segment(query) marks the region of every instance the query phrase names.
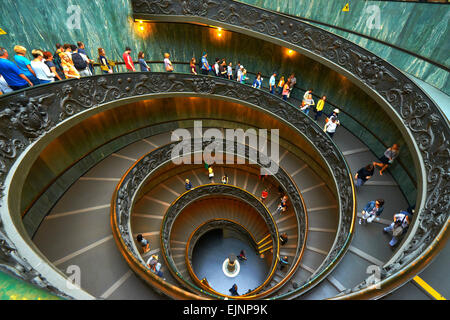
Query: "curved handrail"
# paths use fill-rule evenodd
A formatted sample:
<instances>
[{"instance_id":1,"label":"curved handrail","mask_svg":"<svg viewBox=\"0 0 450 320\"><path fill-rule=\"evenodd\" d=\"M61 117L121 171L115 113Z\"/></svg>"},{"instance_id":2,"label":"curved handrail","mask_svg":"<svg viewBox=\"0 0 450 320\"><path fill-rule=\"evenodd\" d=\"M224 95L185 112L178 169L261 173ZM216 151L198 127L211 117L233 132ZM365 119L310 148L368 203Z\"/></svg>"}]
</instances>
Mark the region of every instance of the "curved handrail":
<instances>
[{"instance_id":1,"label":"curved handrail","mask_svg":"<svg viewBox=\"0 0 450 320\"><path fill-rule=\"evenodd\" d=\"M0 136L2 148L0 155L0 184L1 218L10 228L4 231L4 238L13 238L20 243L19 251L30 259L45 262L45 257L37 251L17 218L21 214L16 201L17 193L10 190L21 190L23 182L31 164L50 139L68 127L72 126L86 117L131 101L168 96L202 96L233 101L263 111L297 131L310 145L319 150L320 156L327 165L329 171L333 176L337 189L342 191L339 197L339 212L344 222L340 224L335 247L340 246L348 236L350 228L347 222L355 220L355 204L351 195L353 190L347 164L342 154L333 142L316 123L299 110L281 99L270 94L239 83L221 78L197 75L158 73L126 73L87 77L77 80L67 80L26 89L0 97L0 102L3 107L0 113L2 132ZM46 263L42 265L37 264L37 275L41 272L52 272L62 278L61 273L55 269L44 267ZM20 265L27 264L17 255L13 259ZM343 255L343 250L332 254ZM59 290L66 290L62 284Z\"/></svg>"},{"instance_id":2,"label":"curved handrail","mask_svg":"<svg viewBox=\"0 0 450 320\"><path fill-rule=\"evenodd\" d=\"M189 237L186 247L185 256L185 260L188 271L191 277L198 286L202 287L206 290L208 290L217 295L222 296L229 299L233 299L236 297L223 294L218 292L209 286L207 286L198 278L193 269L191 259L193 248L192 242L195 241L196 242L201 235L199 233L203 232L203 229L208 227L212 224L218 224L219 226L223 226L223 223L237 226L252 239L254 247L256 245L256 240L250 231L245 227L236 221L229 219L213 219L203 223L194 230ZM240 296L243 297L248 297L257 292L259 288L263 288L270 280L273 276L272 272L262 285L248 293ZM275 263L277 261L276 256L274 256ZM276 264L275 267L276 270Z\"/></svg>"},{"instance_id":3,"label":"curved handrail","mask_svg":"<svg viewBox=\"0 0 450 320\"><path fill-rule=\"evenodd\" d=\"M440 109L426 93L398 69L372 53L350 41L320 28L285 15L269 11L253 6L230 0L222 0L218 9L215 1L203 1L201 7L190 1L166 0L163 5L150 0L132 0L134 18L142 20L155 20L171 22L183 22L218 26L289 47L302 53L346 75L377 101L392 118L405 138L410 148L415 164L419 187L416 204L416 215L407 235L395 254L384 266L381 284L390 284L386 290L370 289L365 281L354 289L362 292L359 298L381 297L408 281L425 267L430 260L424 261L425 257L437 254L442 246L436 244L433 239L447 239L450 208L448 197L447 178L450 153L450 125ZM355 295L345 295L340 298L349 298Z\"/></svg>"},{"instance_id":4,"label":"curved handrail","mask_svg":"<svg viewBox=\"0 0 450 320\"><path fill-rule=\"evenodd\" d=\"M264 291L264 296L269 296L278 289L292 277L296 271L301 262L302 257L305 249L307 238L308 233L305 233L304 240L299 235L297 242L297 251L295 259L294 257L295 262L290 267L287 274L283 277L282 281L280 281L275 285ZM302 234L300 230L302 224L304 224L304 229L308 231L308 226L307 209L302 195L299 191L294 181L292 179L291 183L295 188L300 197L301 202L304 209L305 214L303 216L299 216L297 210L295 210L295 215L297 219L298 225L298 235ZM176 277L178 277L179 273L175 271ZM283 167L280 166L280 170L284 171ZM202 282L196 282L197 286ZM176 266L173 266L174 269L177 269ZM237 189L241 187L236 186ZM219 166L224 166L223 164ZM242 190L246 191L245 189ZM162 232L159 233L162 234Z\"/></svg>"},{"instance_id":5,"label":"curved handrail","mask_svg":"<svg viewBox=\"0 0 450 320\"><path fill-rule=\"evenodd\" d=\"M217 184L209 184L207 185L199 186L188 191L181 195L175 200L174 200L164 216L161 228L161 242L164 259L171 268L177 269L173 260L169 252L171 230L179 214L188 206L198 200L214 195L229 196L244 201L253 207L261 216L264 220L272 237L272 240L275 245L275 251L278 255L280 246L278 229L274 220L267 207L252 194L245 190L236 186ZM271 280L274 275L277 263L275 258L271 267L271 271L269 276L267 282ZM191 285L181 277L179 272L175 272L175 276L182 280L184 284ZM261 286L253 291L258 291L262 288ZM248 298L257 298L256 295ZM225 295L219 294L220 295L225 297ZM174 210L170 209L177 208Z\"/></svg>"}]
</instances>

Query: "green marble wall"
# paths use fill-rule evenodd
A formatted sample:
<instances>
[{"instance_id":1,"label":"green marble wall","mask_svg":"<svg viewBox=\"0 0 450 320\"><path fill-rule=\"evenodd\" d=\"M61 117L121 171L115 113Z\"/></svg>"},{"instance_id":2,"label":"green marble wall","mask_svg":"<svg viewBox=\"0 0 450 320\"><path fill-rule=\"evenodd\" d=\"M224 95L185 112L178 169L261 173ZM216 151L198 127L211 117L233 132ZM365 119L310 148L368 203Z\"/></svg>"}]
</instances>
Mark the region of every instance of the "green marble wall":
<instances>
[{"instance_id":1,"label":"green marble wall","mask_svg":"<svg viewBox=\"0 0 450 320\"><path fill-rule=\"evenodd\" d=\"M0 272L0 300L61 300L61 299L45 291L23 281L13 277L5 273Z\"/></svg>"},{"instance_id":2,"label":"green marble wall","mask_svg":"<svg viewBox=\"0 0 450 320\"><path fill-rule=\"evenodd\" d=\"M405 145L404 140L394 124L370 97L340 74L298 53L289 56L282 47L247 36L224 31L220 39L215 30L187 24L168 24L164 23L146 24L144 32L139 31L131 18L131 10L128 0L69 0L65 6L60 0L33 0L30 6L30 0L3 0L3 8L8 13L0 22L0 27L9 33L0 37L1 45L12 51L14 44L26 45L30 52L33 48L54 49L54 43L73 43L79 40L84 41L92 57L97 57L96 50L99 46L105 48L108 57L119 60L126 45L133 49L133 56L136 60L137 51L145 51L147 60L162 60L164 52L169 52L172 56L172 61L189 61L191 57L200 58L203 50L207 50L211 63L215 57L226 58L234 63L240 60L247 70L268 75L275 70L281 75L287 75L294 71L297 75L297 84L301 89L293 95L299 97L304 94L301 90L311 87L317 95L327 94L328 99L369 127L386 144L398 143ZM342 115L344 125L364 141L380 157L384 151L385 147L356 122ZM391 171L412 203L415 197L415 188L404 170L397 163ZM81 9L81 30L67 28L66 21L70 16L67 12L68 5L79 5ZM412 159L407 149L403 148L400 155L401 160L412 172L413 164ZM175 65L175 72L188 72L188 67L184 65ZM162 64L151 65L154 71L162 71ZM267 76L263 83L268 86ZM332 109L328 104L327 109Z\"/></svg>"},{"instance_id":3,"label":"green marble wall","mask_svg":"<svg viewBox=\"0 0 450 320\"><path fill-rule=\"evenodd\" d=\"M432 4L404 2L344 0L237 0L245 3L268 9L322 22L357 32L386 42L408 50L444 65L450 68L450 6L443 4ZM387 46L350 33L317 25L318 26L343 37L367 49L393 64L400 69L432 85L450 95L450 77L448 72L434 65L414 57L406 53ZM373 16L373 12L368 10L368 6L378 5L381 29L369 28L367 22ZM349 4L350 12L341 12L347 2Z\"/></svg>"}]
</instances>

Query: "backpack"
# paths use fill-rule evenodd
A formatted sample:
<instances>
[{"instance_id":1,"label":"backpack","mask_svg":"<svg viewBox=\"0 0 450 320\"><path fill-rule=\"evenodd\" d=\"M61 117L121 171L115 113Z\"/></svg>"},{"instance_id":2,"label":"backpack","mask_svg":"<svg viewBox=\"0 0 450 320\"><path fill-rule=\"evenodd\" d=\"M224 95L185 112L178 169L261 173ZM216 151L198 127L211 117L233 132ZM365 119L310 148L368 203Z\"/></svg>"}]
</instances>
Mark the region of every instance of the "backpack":
<instances>
[{"instance_id":1,"label":"backpack","mask_svg":"<svg viewBox=\"0 0 450 320\"><path fill-rule=\"evenodd\" d=\"M406 218L406 214L405 214L402 220L397 220L395 223L393 231L393 236L396 237L397 237L403 234L404 230L403 225L403 223Z\"/></svg>"},{"instance_id":2,"label":"backpack","mask_svg":"<svg viewBox=\"0 0 450 320\"><path fill-rule=\"evenodd\" d=\"M88 65L87 64L86 62L79 53L73 53L72 56L72 60L76 69L79 71L86 69Z\"/></svg>"},{"instance_id":3,"label":"backpack","mask_svg":"<svg viewBox=\"0 0 450 320\"><path fill-rule=\"evenodd\" d=\"M53 63L54 63L57 70L63 70L63 69L61 65L61 59L59 53L54 52L56 53L53 56Z\"/></svg>"}]
</instances>

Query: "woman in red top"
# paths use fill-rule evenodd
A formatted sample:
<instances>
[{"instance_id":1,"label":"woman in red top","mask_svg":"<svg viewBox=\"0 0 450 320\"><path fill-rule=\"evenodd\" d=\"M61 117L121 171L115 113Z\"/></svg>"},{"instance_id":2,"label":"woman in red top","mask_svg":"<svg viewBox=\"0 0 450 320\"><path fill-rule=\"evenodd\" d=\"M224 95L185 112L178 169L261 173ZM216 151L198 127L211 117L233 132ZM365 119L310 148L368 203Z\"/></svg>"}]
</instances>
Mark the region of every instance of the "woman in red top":
<instances>
[{"instance_id":1,"label":"woman in red top","mask_svg":"<svg viewBox=\"0 0 450 320\"><path fill-rule=\"evenodd\" d=\"M268 192L267 189L264 189L262 192L261 196L260 201L264 203L268 196Z\"/></svg>"}]
</instances>

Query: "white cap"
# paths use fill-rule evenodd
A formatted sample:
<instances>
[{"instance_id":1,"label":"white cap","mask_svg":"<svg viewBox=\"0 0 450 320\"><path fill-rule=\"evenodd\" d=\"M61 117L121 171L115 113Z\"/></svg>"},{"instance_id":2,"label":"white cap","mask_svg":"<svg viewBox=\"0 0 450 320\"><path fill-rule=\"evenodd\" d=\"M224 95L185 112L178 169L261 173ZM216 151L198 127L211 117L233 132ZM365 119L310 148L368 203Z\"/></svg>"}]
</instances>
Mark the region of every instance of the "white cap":
<instances>
[{"instance_id":1,"label":"white cap","mask_svg":"<svg viewBox=\"0 0 450 320\"><path fill-rule=\"evenodd\" d=\"M339 113L340 113L340 110L338 109L334 109L334 111L332 112Z\"/></svg>"}]
</instances>

